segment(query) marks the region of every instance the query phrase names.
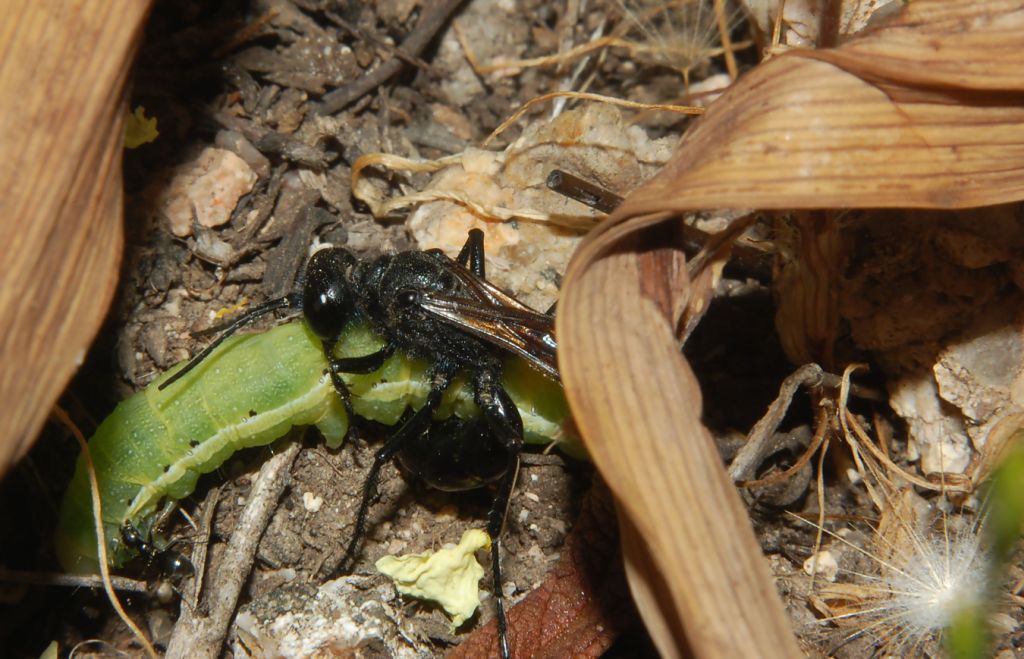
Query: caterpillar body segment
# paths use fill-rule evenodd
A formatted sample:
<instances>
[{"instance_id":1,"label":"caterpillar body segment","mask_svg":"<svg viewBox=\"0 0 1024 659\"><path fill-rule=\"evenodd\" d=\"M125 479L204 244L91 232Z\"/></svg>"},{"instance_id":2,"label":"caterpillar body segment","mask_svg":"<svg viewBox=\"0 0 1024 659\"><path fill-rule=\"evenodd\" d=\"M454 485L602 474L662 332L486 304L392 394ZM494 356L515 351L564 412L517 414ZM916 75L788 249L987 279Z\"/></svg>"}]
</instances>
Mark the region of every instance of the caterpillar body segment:
<instances>
[{"instance_id":1,"label":"caterpillar body segment","mask_svg":"<svg viewBox=\"0 0 1024 659\"><path fill-rule=\"evenodd\" d=\"M147 535L161 503L190 496L200 475L215 470L239 449L270 444L296 426L316 425L331 449L341 445L350 422L327 374L327 363L319 340L302 320L296 320L262 333L231 337L181 379L161 392L157 387L183 365L172 368L141 391L120 403L98 428L88 443L99 483L108 558L115 568L135 554L119 540L125 522ZM358 417L388 425L397 423L407 409L422 407L430 387L426 362L395 354L372 374L342 376L350 391L353 410ZM522 416L527 443L565 442L571 453L581 453L566 427L568 412L561 387L516 357L507 358L503 382ZM58 558L66 572L97 573L98 561L89 485L84 458L80 457L60 510L55 540ZM479 414L463 375L446 392L435 418L473 418ZM364 325L353 324L340 336L335 353L341 357L364 355L379 349L383 341Z\"/></svg>"}]
</instances>

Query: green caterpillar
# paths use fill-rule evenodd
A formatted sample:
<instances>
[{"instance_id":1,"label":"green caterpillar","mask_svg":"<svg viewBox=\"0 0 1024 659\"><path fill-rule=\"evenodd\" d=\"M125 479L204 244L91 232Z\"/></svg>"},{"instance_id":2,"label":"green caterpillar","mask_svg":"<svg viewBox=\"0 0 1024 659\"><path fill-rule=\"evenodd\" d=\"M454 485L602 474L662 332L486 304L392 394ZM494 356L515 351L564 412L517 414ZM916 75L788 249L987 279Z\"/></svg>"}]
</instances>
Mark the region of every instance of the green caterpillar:
<instances>
[{"instance_id":1,"label":"green caterpillar","mask_svg":"<svg viewBox=\"0 0 1024 659\"><path fill-rule=\"evenodd\" d=\"M120 540L121 527L127 522L147 534L161 501L183 499L193 491L200 475L214 470L239 449L270 444L296 426L317 425L331 449L341 445L350 422L328 376L321 342L300 319L259 334L231 337L176 384L161 392L157 387L184 364L180 364L122 403L101 424L88 444L98 477L108 555L113 566L122 565L132 553ZM421 408L429 388L425 361L394 355L374 374L342 376L351 391L354 414L368 420L394 425L408 408ZM527 443L564 443L571 453L580 451L567 429L569 416L561 387L517 357L507 357L502 382L521 413ZM98 572L97 545L84 458L80 457L72 480L62 502L55 539L58 558L65 571L76 573ZM462 376L447 390L436 418L472 418L480 414ZM336 352L339 357L369 354L384 344L365 324L351 324L340 338Z\"/></svg>"}]
</instances>

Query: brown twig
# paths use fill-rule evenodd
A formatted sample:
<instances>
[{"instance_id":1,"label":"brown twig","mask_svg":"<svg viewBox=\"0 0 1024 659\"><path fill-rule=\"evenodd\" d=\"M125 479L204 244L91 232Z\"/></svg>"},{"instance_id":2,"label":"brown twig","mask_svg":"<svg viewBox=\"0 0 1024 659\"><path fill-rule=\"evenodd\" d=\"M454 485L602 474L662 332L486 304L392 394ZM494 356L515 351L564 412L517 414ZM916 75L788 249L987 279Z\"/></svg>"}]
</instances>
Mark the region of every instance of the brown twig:
<instances>
[{"instance_id":1,"label":"brown twig","mask_svg":"<svg viewBox=\"0 0 1024 659\"><path fill-rule=\"evenodd\" d=\"M801 386L812 387L820 385L822 377L822 369L816 364L806 364L798 369L784 380L778 396L765 414L750 431L747 442L739 452L729 467L729 476L735 481L743 481L753 478L757 468L767 456L765 452L766 448L772 445L770 440L784 417L796 392Z\"/></svg>"},{"instance_id":2,"label":"brown twig","mask_svg":"<svg viewBox=\"0 0 1024 659\"><path fill-rule=\"evenodd\" d=\"M292 442L280 453L271 458L263 465L251 491L250 497L228 544L223 559L214 575L209 590L209 611L206 616L188 615L187 625L184 614L176 627L167 649L166 657L219 657L242 589L251 572L258 544L276 508L278 500L289 482L290 469L301 447L300 442Z\"/></svg>"},{"instance_id":3,"label":"brown twig","mask_svg":"<svg viewBox=\"0 0 1024 659\"><path fill-rule=\"evenodd\" d=\"M714 6L719 34L722 45L722 49L728 73L731 80L735 81L738 76L738 68L731 40L728 17L726 15L725 0L714 0Z\"/></svg>"},{"instance_id":4,"label":"brown twig","mask_svg":"<svg viewBox=\"0 0 1024 659\"><path fill-rule=\"evenodd\" d=\"M31 585L82 588L102 588L104 584L101 575L81 575L45 572L36 572L13 570L0 568L0 582L27 584ZM115 591L143 593L149 588L147 582L123 577L111 576L110 581Z\"/></svg>"},{"instance_id":5,"label":"brown twig","mask_svg":"<svg viewBox=\"0 0 1024 659\"><path fill-rule=\"evenodd\" d=\"M686 115L700 115L704 113L704 108L699 107L661 104L642 103L614 97L584 92L564 91L556 91L532 98L523 104L488 136L481 144L481 148L487 148L499 135L516 122L535 105L559 98L571 98L589 101L603 102L612 105L636 109L654 109Z\"/></svg>"},{"instance_id":6,"label":"brown twig","mask_svg":"<svg viewBox=\"0 0 1024 659\"><path fill-rule=\"evenodd\" d=\"M207 560L215 515L220 491L220 485L211 489L206 495L202 509L202 514L197 532L197 538L193 545L193 549L191 559L196 571L192 582L191 597L191 609L183 613L182 618L186 619L192 616L198 607L203 587L207 565Z\"/></svg>"},{"instance_id":7,"label":"brown twig","mask_svg":"<svg viewBox=\"0 0 1024 659\"><path fill-rule=\"evenodd\" d=\"M414 55L407 54L403 49L388 43L376 35L351 23L335 13L329 11L324 14L328 19L348 32L354 37L365 40L377 47L385 50L408 64L435 75L439 75L437 70L424 60Z\"/></svg>"},{"instance_id":8,"label":"brown twig","mask_svg":"<svg viewBox=\"0 0 1024 659\"><path fill-rule=\"evenodd\" d=\"M372 71L342 88L337 89L325 95L320 102L312 106L312 112L323 115L332 114L339 111L385 82L400 71L405 63L402 59L395 57L383 63ZM401 51L410 57L418 57L424 50L457 7L461 4L462 0L444 0L436 3L428 3L428 8L421 17L414 29L401 45Z\"/></svg>"}]
</instances>

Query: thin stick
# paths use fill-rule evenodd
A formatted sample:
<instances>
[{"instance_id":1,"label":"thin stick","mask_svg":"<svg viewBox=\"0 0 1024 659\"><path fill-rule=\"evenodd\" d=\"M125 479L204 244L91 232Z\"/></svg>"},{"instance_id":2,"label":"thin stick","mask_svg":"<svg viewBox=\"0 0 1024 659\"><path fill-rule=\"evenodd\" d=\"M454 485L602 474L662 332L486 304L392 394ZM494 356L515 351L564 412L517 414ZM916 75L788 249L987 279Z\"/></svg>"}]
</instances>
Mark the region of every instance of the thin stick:
<instances>
[{"instance_id":1,"label":"thin stick","mask_svg":"<svg viewBox=\"0 0 1024 659\"><path fill-rule=\"evenodd\" d=\"M81 431L61 407L55 405L51 413L55 417L68 428L80 445L89 478L94 523L97 538L98 560L104 589L113 608L139 641L148 656L155 659L159 656L148 640L124 610L117 596L110 576L103 523L99 487L94 465L88 445Z\"/></svg>"},{"instance_id":2,"label":"thin stick","mask_svg":"<svg viewBox=\"0 0 1024 659\"><path fill-rule=\"evenodd\" d=\"M499 135L518 120L532 107L537 104L546 102L556 98L567 97L585 100L603 102L610 104L637 109L654 109L688 115L699 115L704 113L704 107L641 103L587 92L555 91L531 99L525 103L514 113L493 131L484 141L481 146L485 148Z\"/></svg>"},{"instance_id":3,"label":"thin stick","mask_svg":"<svg viewBox=\"0 0 1024 659\"><path fill-rule=\"evenodd\" d=\"M828 425L825 410L820 408L816 421L817 430L814 437L806 450L792 466L785 470L760 479L738 481L737 486L745 488L762 487L776 484L793 476L809 462L811 458L825 440Z\"/></svg>"},{"instance_id":4,"label":"thin stick","mask_svg":"<svg viewBox=\"0 0 1024 659\"><path fill-rule=\"evenodd\" d=\"M326 94L320 102L313 105L312 110L315 114L328 115L339 111L381 85L401 70L404 64L402 59L395 57L384 62L374 70L343 87ZM457 7L461 4L462 0L445 0L426 4L427 8L408 37L401 43L401 51L410 57L418 57L424 50Z\"/></svg>"},{"instance_id":5,"label":"thin stick","mask_svg":"<svg viewBox=\"0 0 1024 659\"><path fill-rule=\"evenodd\" d=\"M261 16L256 19L245 26L231 37L228 42L214 50L210 57L214 60L218 60L231 52L238 47L258 37L262 29L281 13L279 8L272 8Z\"/></svg>"},{"instance_id":6,"label":"thin stick","mask_svg":"<svg viewBox=\"0 0 1024 659\"><path fill-rule=\"evenodd\" d=\"M846 410L844 419L854 431L851 437L855 436L858 440L855 444L863 446L879 461L902 478L914 485L933 491L940 491L944 489L957 492L972 492L973 486L969 481L965 484L950 483L937 485L930 481L908 472L896 464L875 445L866 434L852 413Z\"/></svg>"},{"instance_id":7,"label":"thin stick","mask_svg":"<svg viewBox=\"0 0 1024 659\"><path fill-rule=\"evenodd\" d=\"M483 74L480 63L469 46L458 20L454 20L452 23L453 32L463 51L465 58L473 70L479 77L483 77Z\"/></svg>"},{"instance_id":8,"label":"thin stick","mask_svg":"<svg viewBox=\"0 0 1024 659\"><path fill-rule=\"evenodd\" d=\"M404 61L409 64L434 75L440 76L440 72L418 56L407 54L400 48L390 44L376 35L350 23L334 12L329 11L324 14L328 19L344 29L352 35L371 43L376 47L386 50L392 55Z\"/></svg>"},{"instance_id":9,"label":"thin stick","mask_svg":"<svg viewBox=\"0 0 1024 659\"><path fill-rule=\"evenodd\" d=\"M191 559L196 569L196 573L192 586L191 598L192 602L192 611L196 610L199 605L202 594L207 565L207 561L215 516L221 488L219 485L210 490L204 499L200 524L197 530L199 536L193 546L193 550Z\"/></svg>"},{"instance_id":10,"label":"thin stick","mask_svg":"<svg viewBox=\"0 0 1024 659\"><path fill-rule=\"evenodd\" d=\"M718 29L727 70L732 82L738 78L738 69L729 32L728 18L725 9L725 0L714 0L714 5L716 16Z\"/></svg>"},{"instance_id":11,"label":"thin stick","mask_svg":"<svg viewBox=\"0 0 1024 659\"><path fill-rule=\"evenodd\" d=\"M467 44L463 44L463 48L467 55L467 60L476 61L475 71L481 75L503 70L541 67L565 63L582 57L596 50L615 45L626 47L630 45L619 37L609 35L577 46L561 53L518 60L497 58L486 64L481 64L471 52Z\"/></svg>"},{"instance_id":12,"label":"thin stick","mask_svg":"<svg viewBox=\"0 0 1024 659\"><path fill-rule=\"evenodd\" d=\"M817 569L818 554L819 554L822 542L822 532L824 528L825 516L825 502L823 468L825 459L829 446L829 442L824 442L819 456L816 480L816 495L819 512L818 524L812 557L811 572L811 577L808 590L813 592Z\"/></svg>"},{"instance_id":13,"label":"thin stick","mask_svg":"<svg viewBox=\"0 0 1024 659\"><path fill-rule=\"evenodd\" d=\"M291 466L301 448L301 442L292 441L281 452L273 456L263 465L253 486L248 500L208 589L209 614L204 617L190 616L187 624L183 624L184 615L175 628L167 650L167 657L216 657L220 655L241 591L251 572L259 542L276 509L277 502L288 483Z\"/></svg>"},{"instance_id":14,"label":"thin stick","mask_svg":"<svg viewBox=\"0 0 1024 659\"><path fill-rule=\"evenodd\" d=\"M456 35L471 66L479 76L506 70L533 68L562 64L586 57L592 52L610 47L616 47L628 50L630 54L655 52L658 48L633 43L615 35L610 35L598 38L564 52L526 59L511 59L497 58L486 64L480 63L465 41L460 28L457 28ZM744 41L733 44L730 40L728 48L724 47L710 48L704 51L710 57L725 55L727 60L731 57L735 66L733 51L749 47L753 42Z\"/></svg>"},{"instance_id":15,"label":"thin stick","mask_svg":"<svg viewBox=\"0 0 1024 659\"><path fill-rule=\"evenodd\" d=\"M101 575L82 575L47 572L36 572L13 570L0 568L0 582L29 584L30 585L82 588L96 588L104 585ZM148 589L148 582L113 575L110 579L115 590L126 592L145 593Z\"/></svg>"},{"instance_id":16,"label":"thin stick","mask_svg":"<svg viewBox=\"0 0 1024 659\"><path fill-rule=\"evenodd\" d=\"M755 471L766 457L765 447L769 446L769 441L784 418L799 387L813 388L821 383L822 368L816 364L810 363L802 366L787 377L780 386L778 395L761 419L758 420L748 434L748 440L734 458L728 469L729 476L735 481L744 481L755 475Z\"/></svg>"},{"instance_id":17,"label":"thin stick","mask_svg":"<svg viewBox=\"0 0 1024 659\"><path fill-rule=\"evenodd\" d=\"M785 8L786 0L780 0L776 12L775 19L773 23L773 27L770 50L774 52L781 43L782 25L784 12Z\"/></svg>"}]
</instances>

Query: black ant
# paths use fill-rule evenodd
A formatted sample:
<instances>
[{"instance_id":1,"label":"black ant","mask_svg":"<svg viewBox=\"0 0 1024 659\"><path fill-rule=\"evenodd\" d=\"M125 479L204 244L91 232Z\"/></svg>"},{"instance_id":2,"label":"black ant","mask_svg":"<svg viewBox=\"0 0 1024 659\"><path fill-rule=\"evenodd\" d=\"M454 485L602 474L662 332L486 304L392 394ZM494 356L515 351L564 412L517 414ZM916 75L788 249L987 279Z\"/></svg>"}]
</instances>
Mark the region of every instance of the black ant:
<instances>
[{"instance_id":1,"label":"black ant","mask_svg":"<svg viewBox=\"0 0 1024 659\"><path fill-rule=\"evenodd\" d=\"M195 569L191 561L181 553L169 547L159 549L148 540L144 536L131 522L125 522L121 528L121 537L125 546L136 551L146 559L149 563L157 565L162 575L173 578L194 575Z\"/></svg>"},{"instance_id":2,"label":"black ant","mask_svg":"<svg viewBox=\"0 0 1024 659\"><path fill-rule=\"evenodd\" d=\"M365 482L353 536L338 567L343 571L351 570L383 466L396 456L406 467L435 488L452 491L472 489L496 482L496 491L486 527L490 537L494 595L501 657L511 657L500 576L500 536L518 470L523 441L523 424L518 410L502 384L503 350L517 353L549 376L557 379L552 315L536 312L486 281L483 231L473 230L455 261L439 250L409 251L362 261L344 248L325 248L312 255L294 293L264 303L224 328L224 333L159 388L166 388L205 358L225 338L260 315L282 308L300 309L311 329L321 338L333 385L352 419L352 405L341 373L365 374L375 372L395 352L430 361L430 390L422 407L410 415L376 452ZM460 371L468 371L475 402L481 410L480 420L435 425L432 418L447 388ZM360 357L336 358L333 353L338 339L350 322L365 320L385 339L384 348Z\"/></svg>"}]
</instances>

